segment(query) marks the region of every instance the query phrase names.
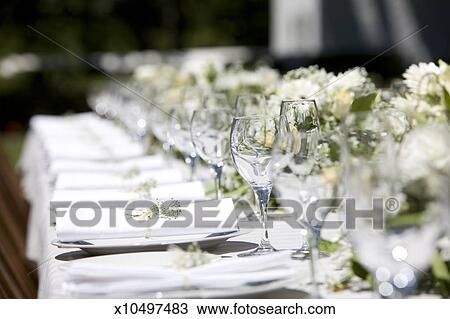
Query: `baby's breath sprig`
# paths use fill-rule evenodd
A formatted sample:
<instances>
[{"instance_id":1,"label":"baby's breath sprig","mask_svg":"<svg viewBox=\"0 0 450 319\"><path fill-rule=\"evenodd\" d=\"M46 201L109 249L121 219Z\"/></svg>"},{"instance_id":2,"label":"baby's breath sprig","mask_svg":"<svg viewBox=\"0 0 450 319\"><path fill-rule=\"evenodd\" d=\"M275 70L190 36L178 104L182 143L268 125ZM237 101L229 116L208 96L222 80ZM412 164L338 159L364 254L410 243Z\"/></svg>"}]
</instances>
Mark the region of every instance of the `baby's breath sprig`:
<instances>
[{"instance_id":1,"label":"baby's breath sprig","mask_svg":"<svg viewBox=\"0 0 450 319\"><path fill-rule=\"evenodd\" d=\"M157 184L155 180L151 179L148 180L140 183L135 187L128 190L131 192L138 193L141 198L147 199L151 198L151 191Z\"/></svg>"},{"instance_id":2,"label":"baby's breath sprig","mask_svg":"<svg viewBox=\"0 0 450 319\"><path fill-rule=\"evenodd\" d=\"M127 180L130 179L132 179L140 175L141 172L139 168L135 167L134 167L132 168L131 168L124 173L122 177Z\"/></svg>"},{"instance_id":3,"label":"baby's breath sprig","mask_svg":"<svg viewBox=\"0 0 450 319\"><path fill-rule=\"evenodd\" d=\"M174 266L178 269L188 269L200 266L206 264L210 263L212 260L212 256L202 251L198 243L193 243L188 246L185 251L177 246L170 246L168 250L176 253L177 256L173 259Z\"/></svg>"},{"instance_id":4,"label":"baby's breath sprig","mask_svg":"<svg viewBox=\"0 0 450 319\"><path fill-rule=\"evenodd\" d=\"M175 219L181 215L180 202L176 200L162 201L157 200L149 207L137 208L127 214L127 218L131 218L138 221L148 221L152 219L160 218L171 219ZM151 238L151 228L149 227L146 234L145 238Z\"/></svg>"}]
</instances>

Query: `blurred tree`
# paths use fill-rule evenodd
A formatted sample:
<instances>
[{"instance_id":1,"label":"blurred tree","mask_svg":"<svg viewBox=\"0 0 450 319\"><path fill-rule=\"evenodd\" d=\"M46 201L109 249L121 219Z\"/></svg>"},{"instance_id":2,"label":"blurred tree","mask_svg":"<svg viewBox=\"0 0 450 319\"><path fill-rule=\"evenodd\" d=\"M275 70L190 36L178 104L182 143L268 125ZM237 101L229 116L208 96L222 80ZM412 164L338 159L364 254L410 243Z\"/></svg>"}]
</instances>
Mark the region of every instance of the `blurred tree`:
<instances>
[{"instance_id":1,"label":"blurred tree","mask_svg":"<svg viewBox=\"0 0 450 319\"><path fill-rule=\"evenodd\" d=\"M226 1L222 0L27 0L12 0L0 2L0 60L9 54L31 52L39 54L45 58L46 63L41 71L5 77L0 74L0 129L24 126L31 115L37 113L61 114L69 110L76 111L87 110L85 95L92 82L103 78L99 74L67 54L56 46L26 27L30 25L59 42L71 50L83 56L96 52L115 52L122 53L133 50L157 49L164 50L200 46L215 46L242 45L266 47L268 42L268 0Z\"/></svg>"}]
</instances>

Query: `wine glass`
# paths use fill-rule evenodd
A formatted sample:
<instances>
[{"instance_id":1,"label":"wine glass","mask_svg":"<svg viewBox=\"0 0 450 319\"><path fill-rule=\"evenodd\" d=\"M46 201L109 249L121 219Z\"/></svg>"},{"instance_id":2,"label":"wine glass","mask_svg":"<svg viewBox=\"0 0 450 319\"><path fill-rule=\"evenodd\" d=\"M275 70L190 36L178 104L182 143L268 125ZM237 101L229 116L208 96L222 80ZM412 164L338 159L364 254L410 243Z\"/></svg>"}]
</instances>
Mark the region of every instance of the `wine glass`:
<instances>
[{"instance_id":1,"label":"wine glass","mask_svg":"<svg viewBox=\"0 0 450 319\"><path fill-rule=\"evenodd\" d=\"M220 199L221 195L220 190L220 185L223 165L229 150L230 129L232 120L232 114L226 110L220 109L209 109L207 110L196 110L193 114L191 124L191 135L193 144L198 155L206 162L211 165L215 175L215 183L216 199Z\"/></svg>"},{"instance_id":2,"label":"wine glass","mask_svg":"<svg viewBox=\"0 0 450 319\"><path fill-rule=\"evenodd\" d=\"M246 116L242 117L234 117L231 130L231 153L233 162L238 172L253 190L259 205L259 211L264 231L263 236L259 245L256 249L248 253L241 254L241 256L251 256L267 254L276 251L270 243L267 226L268 203L272 189L273 183L273 175L271 174L272 156L272 149L279 127L279 118L260 116Z\"/></svg>"},{"instance_id":3,"label":"wine glass","mask_svg":"<svg viewBox=\"0 0 450 319\"><path fill-rule=\"evenodd\" d=\"M174 105L168 101L167 92L160 92L159 94L155 94L154 99L158 106L158 108L151 109L150 113L151 123L150 128L153 134L156 138L161 144L164 152L164 156L167 163L171 166L172 160L172 151L174 143L173 139L170 133L170 129Z\"/></svg>"},{"instance_id":4,"label":"wine glass","mask_svg":"<svg viewBox=\"0 0 450 319\"><path fill-rule=\"evenodd\" d=\"M139 101L134 97L124 98L121 111L119 115L122 122L130 133L133 138L143 144L144 149L148 149L149 145L147 137L150 130L149 115L149 111L143 103Z\"/></svg>"},{"instance_id":5,"label":"wine glass","mask_svg":"<svg viewBox=\"0 0 450 319\"><path fill-rule=\"evenodd\" d=\"M231 109L229 102L226 95L222 93L210 93L205 95L203 103L203 107L207 109L220 109L230 111Z\"/></svg>"},{"instance_id":6,"label":"wine glass","mask_svg":"<svg viewBox=\"0 0 450 319\"><path fill-rule=\"evenodd\" d=\"M391 165L385 165L387 158L392 158L392 154L385 154L375 161L350 161L348 165L347 192L349 197L355 201L354 205L346 205L347 233L359 261L372 275L374 279L374 289L380 298L399 298L404 297L412 293L423 273L428 269L435 251L436 243L443 232L443 225L448 211L449 181L435 171L419 178L403 179L402 165L393 170ZM367 210L367 218L361 218L362 209ZM349 220L357 220L349 226ZM375 217L380 221L375 223ZM355 214L356 209L361 211ZM358 214L360 218L353 217Z\"/></svg>"},{"instance_id":7,"label":"wine glass","mask_svg":"<svg viewBox=\"0 0 450 319\"><path fill-rule=\"evenodd\" d=\"M294 141L292 152L293 154L291 161L287 165L291 172L296 178L298 191L296 199L299 199L303 206L307 205L312 194L309 193L313 189L308 186L306 178L311 172L315 163L316 157L316 153L319 142L320 132L319 116L317 106L315 100L297 100L295 101L283 101L281 106L280 129L280 135L288 133L292 134ZM300 249L293 256L297 258L301 258L310 253L310 248L308 242L304 241ZM318 232L313 232L313 236L317 236Z\"/></svg>"},{"instance_id":8,"label":"wine glass","mask_svg":"<svg viewBox=\"0 0 450 319\"><path fill-rule=\"evenodd\" d=\"M189 110L193 110L197 109L201 104L202 106L202 101L204 97L202 90L199 88L194 86L194 87L190 86L183 89L183 106Z\"/></svg>"},{"instance_id":9,"label":"wine glass","mask_svg":"<svg viewBox=\"0 0 450 319\"><path fill-rule=\"evenodd\" d=\"M307 240L303 241L301 247L292 254L292 259L303 259L308 255L310 260L311 280L313 287L312 295L319 297L318 287L316 279L316 265L320 255L319 246L322 227L328 214L338 206L341 189L340 158L339 154L340 140L340 132L322 132L319 127L318 114L314 101L306 100L283 101L280 119L280 130L273 151L273 166L278 167L279 177L276 184L279 195L284 198L299 200L302 207L301 223L307 231Z\"/></svg>"},{"instance_id":10,"label":"wine glass","mask_svg":"<svg viewBox=\"0 0 450 319\"><path fill-rule=\"evenodd\" d=\"M346 197L352 201L347 200L345 215L347 233L359 261L373 275L375 292L382 298L399 298L412 293L420 278L430 264L435 248L437 240L442 233L449 204L449 178L434 166L440 162L428 154L434 153L433 147L437 144L438 153L446 155L450 150L448 128L424 127L408 134L402 143L394 143L396 129L392 131L392 121L381 112L362 113L347 115L342 124L342 130L345 134L342 145Z\"/></svg>"},{"instance_id":11,"label":"wine glass","mask_svg":"<svg viewBox=\"0 0 450 319\"><path fill-rule=\"evenodd\" d=\"M262 115L266 115L267 103L265 98L263 94L258 94L245 94L239 95L236 99L235 108L234 113L235 111L235 116L243 116Z\"/></svg>"},{"instance_id":12,"label":"wine glass","mask_svg":"<svg viewBox=\"0 0 450 319\"><path fill-rule=\"evenodd\" d=\"M100 116L111 120L116 119L117 115L117 109L121 102L120 87L112 83L108 83L108 84L98 90L92 92L88 95L87 100L88 104L93 111Z\"/></svg>"},{"instance_id":13,"label":"wine glass","mask_svg":"<svg viewBox=\"0 0 450 319\"><path fill-rule=\"evenodd\" d=\"M185 163L190 166L190 176L189 180L193 181L195 174L196 164L197 158L197 154L194 147L191 136L191 122L193 111L184 107L180 105L180 106L174 108L172 115L173 115L170 122L170 134L173 140L174 145L183 155L185 159Z\"/></svg>"}]
</instances>

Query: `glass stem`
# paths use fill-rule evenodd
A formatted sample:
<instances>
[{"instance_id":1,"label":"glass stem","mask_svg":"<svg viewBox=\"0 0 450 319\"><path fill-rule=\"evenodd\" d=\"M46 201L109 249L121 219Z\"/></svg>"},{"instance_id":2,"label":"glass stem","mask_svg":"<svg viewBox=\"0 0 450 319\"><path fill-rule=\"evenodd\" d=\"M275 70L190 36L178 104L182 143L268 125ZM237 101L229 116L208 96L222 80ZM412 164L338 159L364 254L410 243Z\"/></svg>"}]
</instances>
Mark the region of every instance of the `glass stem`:
<instances>
[{"instance_id":1,"label":"glass stem","mask_svg":"<svg viewBox=\"0 0 450 319\"><path fill-rule=\"evenodd\" d=\"M221 179L223 167L223 162L221 162L213 165L213 169L215 173L215 192L216 198L217 200L221 198L222 197L220 188L221 184Z\"/></svg>"},{"instance_id":2,"label":"glass stem","mask_svg":"<svg viewBox=\"0 0 450 319\"><path fill-rule=\"evenodd\" d=\"M268 209L268 204L270 196L272 189L272 185L264 187L255 187L254 190L259 206L260 213L263 230L263 236L261 240L261 247L265 248L266 247L271 247L269 239L268 231L267 227Z\"/></svg>"},{"instance_id":3,"label":"glass stem","mask_svg":"<svg viewBox=\"0 0 450 319\"><path fill-rule=\"evenodd\" d=\"M187 158L185 159L186 165L187 163L190 167L190 176L189 181L193 181L195 175L196 163L197 156L196 153L192 152L191 152Z\"/></svg>"},{"instance_id":4,"label":"glass stem","mask_svg":"<svg viewBox=\"0 0 450 319\"><path fill-rule=\"evenodd\" d=\"M316 269L317 263L319 259L319 245L320 231L318 232L312 228L309 229L310 251L310 266L311 278L312 290L312 294L311 294L313 298L319 298L320 296L318 285L316 277Z\"/></svg>"},{"instance_id":5,"label":"glass stem","mask_svg":"<svg viewBox=\"0 0 450 319\"><path fill-rule=\"evenodd\" d=\"M164 151L164 158L169 165L170 166L172 166L172 161L171 157L172 147L171 143L167 142L164 142L162 146Z\"/></svg>"},{"instance_id":6,"label":"glass stem","mask_svg":"<svg viewBox=\"0 0 450 319\"><path fill-rule=\"evenodd\" d=\"M143 147L145 155L146 153L147 155L150 149L150 138L149 134L145 134L145 135L141 137L141 140Z\"/></svg>"}]
</instances>

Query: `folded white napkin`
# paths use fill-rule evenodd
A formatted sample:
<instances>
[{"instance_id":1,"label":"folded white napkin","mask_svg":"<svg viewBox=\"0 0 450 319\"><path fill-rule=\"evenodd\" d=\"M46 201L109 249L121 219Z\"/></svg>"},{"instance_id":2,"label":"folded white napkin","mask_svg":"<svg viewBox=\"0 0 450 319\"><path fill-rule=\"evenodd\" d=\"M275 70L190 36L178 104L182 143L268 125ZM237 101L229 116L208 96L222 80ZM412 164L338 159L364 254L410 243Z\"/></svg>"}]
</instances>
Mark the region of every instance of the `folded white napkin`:
<instances>
[{"instance_id":1,"label":"folded white napkin","mask_svg":"<svg viewBox=\"0 0 450 319\"><path fill-rule=\"evenodd\" d=\"M125 173L133 169L144 170L167 167L167 164L162 155L154 155L150 156L145 156L117 161L101 161L79 160L56 160L51 163L48 171L53 175L63 172L110 172Z\"/></svg>"},{"instance_id":2,"label":"folded white napkin","mask_svg":"<svg viewBox=\"0 0 450 319\"><path fill-rule=\"evenodd\" d=\"M140 143L132 140L130 136L121 128L115 125L111 122L100 118L91 113L84 113L68 116L34 116L30 122L31 129L36 132L45 149L50 160L61 159L77 159L106 160L127 158L141 156L145 153L143 147Z\"/></svg>"},{"instance_id":3,"label":"folded white napkin","mask_svg":"<svg viewBox=\"0 0 450 319\"><path fill-rule=\"evenodd\" d=\"M78 201L82 200L89 201L122 200L132 200L142 198L149 198L161 200L175 199L182 200L197 200L206 198L205 191L203 184L198 181L191 182L160 185L155 187L150 190L150 194L135 192L125 189L93 189L71 190L54 190L51 201Z\"/></svg>"},{"instance_id":4,"label":"folded white napkin","mask_svg":"<svg viewBox=\"0 0 450 319\"><path fill-rule=\"evenodd\" d=\"M290 252L279 252L263 256L242 258L219 259L197 267L179 270L175 266L169 267L145 265L138 264L134 266L124 266L105 262L96 264L88 260L82 260L71 262L65 272L63 287L64 291L70 294L85 294L102 295L113 294L132 295L153 292L187 289L191 288L210 289L230 289L259 284L273 281L294 279L297 273L296 266L290 258Z\"/></svg>"},{"instance_id":5,"label":"folded white napkin","mask_svg":"<svg viewBox=\"0 0 450 319\"><path fill-rule=\"evenodd\" d=\"M57 175L55 186L55 189L96 189L101 188L112 189L116 188L133 190L135 188L144 183L154 182L156 185L180 183L184 180L181 171L174 169L161 169L157 170L153 170L128 172L121 173L99 172L63 172Z\"/></svg>"},{"instance_id":6,"label":"folded white napkin","mask_svg":"<svg viewBox=\"0 0 450 319\"><path fill-rule=\"evenodd\" d=\"M227 231L235 229L235 224L234 207L232 199L229 198L218 201L191 201L187 203L178 202L179 208L181 215L168 218L164 217L155 219L150 222L138 217L132 218L132 211L127 211L123 208L117 208L114 216L109 209L102 209L95 213L93 209L89 208L80 208L73 214L67 210L64 215L56 218L56 232L58 240L65 242L71 242L83 240L109 239L134 237L138 238L151 237L177 236L181 235L204 234L215 232ZM83 222L96 220L88 225ZM136 209L133 213L139 213Z\"/></svg>"},{"instance_id":7,"label":"folded white napkin","mask_svg":"<svg viewBox=\"0 0 450 319\"><path fill-rule=\"evenodd\" d=\"M107 143L102 139L92 139L89 137L82 139L71 139L63 136L61 137L41 137L42 142L50 160L65 159L103 160L117 160L141 156L145 153L141 144L128 140L117 140L113 143Z\"/></svg>"}]
</instances>

